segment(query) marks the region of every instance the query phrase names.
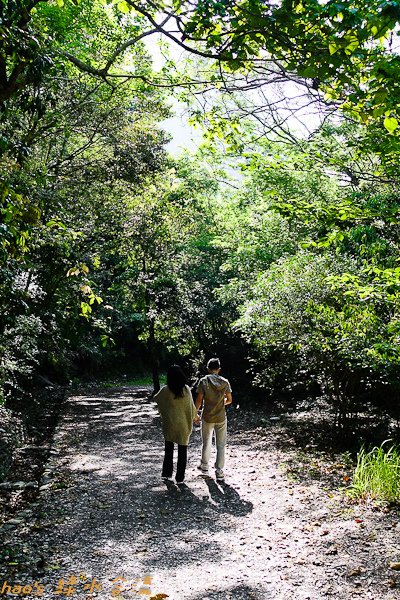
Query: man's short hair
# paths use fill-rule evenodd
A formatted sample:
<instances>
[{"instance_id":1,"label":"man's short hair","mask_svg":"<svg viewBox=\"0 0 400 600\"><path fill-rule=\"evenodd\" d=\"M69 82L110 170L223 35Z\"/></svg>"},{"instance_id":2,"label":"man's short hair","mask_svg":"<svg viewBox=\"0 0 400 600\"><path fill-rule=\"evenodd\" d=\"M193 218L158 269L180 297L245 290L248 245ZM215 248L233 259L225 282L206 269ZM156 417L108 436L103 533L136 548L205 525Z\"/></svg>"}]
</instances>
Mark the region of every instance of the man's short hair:
<instances>
[{"instance_id":1,"label":"man's short hair","mask_svg":"<svg viewBox=\"0 0 400 600\"><path fill-rule=\"evenodd\" d=\"M207 364L207 368L212 371L215 371L220 369L221 368L220 361L218 358L213 358L209 360Z\"/></svg>"}]
</instances>

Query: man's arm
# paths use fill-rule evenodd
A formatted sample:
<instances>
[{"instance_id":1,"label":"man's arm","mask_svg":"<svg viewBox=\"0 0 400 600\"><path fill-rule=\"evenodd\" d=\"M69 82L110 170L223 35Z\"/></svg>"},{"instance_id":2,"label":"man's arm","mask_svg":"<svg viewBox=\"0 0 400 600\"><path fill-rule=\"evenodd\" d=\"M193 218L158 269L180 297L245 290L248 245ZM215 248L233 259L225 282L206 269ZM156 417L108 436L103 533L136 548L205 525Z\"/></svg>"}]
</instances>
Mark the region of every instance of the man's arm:
<instances>
[{"instance_id":1,"label":"man's arm","mask_svg":"<svg viewBox=\"0 0 400 600\"><path fill-rule=\"evenodd\" d=\"M195 401L195 406L197 411L199 410L202 404L203 400L203 394L200 390L197 395L196 402Z\"/></svg>"},{"instance_id":2,"label":"man's arm","mask_svg":"<svg viewBox=\"0 0 400 600\"><path fill-rule=\"evenodd\" d=\"M226 406L232 404L232 400L233 401L231 392L226 392L224 400L224 405Z\"/></svg>"}]
</instances>

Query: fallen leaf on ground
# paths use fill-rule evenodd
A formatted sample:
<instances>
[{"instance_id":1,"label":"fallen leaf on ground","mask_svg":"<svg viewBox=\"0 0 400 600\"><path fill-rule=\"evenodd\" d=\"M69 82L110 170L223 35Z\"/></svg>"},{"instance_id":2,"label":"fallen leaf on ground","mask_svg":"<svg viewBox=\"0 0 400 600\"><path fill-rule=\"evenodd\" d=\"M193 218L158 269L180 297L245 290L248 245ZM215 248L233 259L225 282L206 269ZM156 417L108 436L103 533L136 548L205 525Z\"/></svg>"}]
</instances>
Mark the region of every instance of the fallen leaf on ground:
<instances>
[{"instance_id":1,"label":"fallen leaf on ground","mask_svg":"<svg viewBox=\"0 0 400 600\"><path fill-rule=\"evenodd\" d=\"M352 577L360 575L362 572L361 568L360 567L356 567L348 572L348 577Z\"/></svg>"}]
</instances>

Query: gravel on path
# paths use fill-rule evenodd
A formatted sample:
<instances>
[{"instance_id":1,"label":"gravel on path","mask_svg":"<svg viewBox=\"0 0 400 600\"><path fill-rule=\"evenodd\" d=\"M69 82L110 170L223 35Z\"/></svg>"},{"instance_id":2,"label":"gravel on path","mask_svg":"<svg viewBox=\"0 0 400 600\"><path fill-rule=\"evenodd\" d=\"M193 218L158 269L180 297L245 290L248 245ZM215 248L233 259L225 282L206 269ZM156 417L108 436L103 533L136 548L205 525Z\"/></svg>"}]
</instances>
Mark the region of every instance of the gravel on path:
<instances>
[{"instance_id":1,"label":"gravel on path","mask_svg":"<svg viewBox=\"0 0 400 600\"><path fill-rule=\"evenodd\" d=\"M344 599L393 600L399 597L397 573L388 565L400 560L400 528L396 514L386 515L369 507L355 506L346 501L343 494L324 480L293 478L284 466L297 460L295 450L282 446L283 430L273 421L267 427L257 427L257 415L250 423L237 411L230 411L228 418L228 439L225 481L216 483L213 472L206 478L197 469L201 446L199 429L195 429L191 440L186 480L183 486L161 480L163 441L158 413L147 388L126 388L80 394L69 398L56 431L51 456L38 500L27 514L14 516L14 523L5 523L1 532L6 544L19 544L27 558L25 563L14 563L11 555L0 573L0 594L5 597L42 598L76 598L80 600L145 598L177 600L243 600L258 599L297 600Z\"/></svg>"}]
</instances>

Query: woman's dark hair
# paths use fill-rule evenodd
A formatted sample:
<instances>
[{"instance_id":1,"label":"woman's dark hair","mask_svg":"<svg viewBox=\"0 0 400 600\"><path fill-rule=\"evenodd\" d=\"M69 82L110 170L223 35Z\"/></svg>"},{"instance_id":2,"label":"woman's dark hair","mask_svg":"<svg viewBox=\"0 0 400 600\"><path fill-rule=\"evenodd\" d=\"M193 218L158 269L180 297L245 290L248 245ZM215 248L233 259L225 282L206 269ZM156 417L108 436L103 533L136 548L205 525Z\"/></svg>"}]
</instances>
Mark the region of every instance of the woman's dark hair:
<instances>
[{"instance_id":1,"label":"woman's dark hair","mask_svg":"<svg viewBox=\"0 0 400 600\"><path fill-rule=\"evenodd\" d=\"M180 366L178 365L173 365L169 367L167 374L167 385L172 392L174 393L175 397L182 397L184 388L187 382L187 379Z\"/></svg>"}]
</instances>

